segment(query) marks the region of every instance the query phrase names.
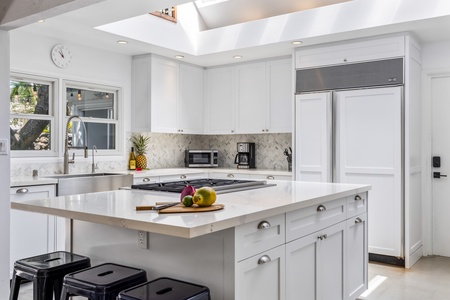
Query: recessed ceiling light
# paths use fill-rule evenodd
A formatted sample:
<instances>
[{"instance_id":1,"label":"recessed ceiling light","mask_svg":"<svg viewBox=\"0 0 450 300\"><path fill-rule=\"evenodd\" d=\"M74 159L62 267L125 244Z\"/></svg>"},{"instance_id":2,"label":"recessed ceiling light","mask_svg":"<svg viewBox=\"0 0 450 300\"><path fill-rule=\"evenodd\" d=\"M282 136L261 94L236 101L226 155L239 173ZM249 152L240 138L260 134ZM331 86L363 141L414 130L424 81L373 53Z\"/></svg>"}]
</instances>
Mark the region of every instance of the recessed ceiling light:
<instances>
[{"instance_id":1,"label":"recessed ceiling light","mask_svg":"<svg viewBox=\"0 0 450 300\"><path fill-rule=\"evenodd\" d=\"M123 44L128 44L128 42L123 40L118 40L117 43L120 44L125 45Z\"/></svg>"},{"instance_id":2,"label":"recessed ceiling light","mask_svg":"<svg viewBox=\"0 0 450 300\"><path fill-rule=\"evenodd\" d=\"M234 55L233 58L236 59L240 59L244 57L241 55Z\"/></svg>"},{"instance_id":3,"label":"recessed ceiling light","mask_svg":"<svg viewBox=\"0 0 450 300\"><path fill-rule=\"evenodd\" d=\"M302 41L292 41L291 44L294 45L298 45L302 44Z\"/></svg>"},{"instance_id":4,"label":"recessed ceiling light","mask_svg":"<svg viewBox=\"0 0 450 300\"><path fill-rule=\"evenodd\" d=\"M177 59L182 59L185 57L182 55L175 55L174 57Z\"/></svg>"},{"instance_id":5,"label":"recessed ceiling light","mask_svg":"<svg viewBox=\"0 0 450 300\"><path fill-rule=\"evenodd\" d=\"M46 21L42 19L43 20L38 20L37 23L44 23Z\"/></svg>"}]
</instances>

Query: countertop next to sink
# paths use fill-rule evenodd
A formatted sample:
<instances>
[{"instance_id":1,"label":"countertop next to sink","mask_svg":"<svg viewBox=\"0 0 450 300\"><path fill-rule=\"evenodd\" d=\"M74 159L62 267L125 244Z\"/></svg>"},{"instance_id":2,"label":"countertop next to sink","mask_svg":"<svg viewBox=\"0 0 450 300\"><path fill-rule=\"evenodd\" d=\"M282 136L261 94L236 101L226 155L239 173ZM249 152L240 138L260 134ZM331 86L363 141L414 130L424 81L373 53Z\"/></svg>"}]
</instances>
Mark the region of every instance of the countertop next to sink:
<instances>
[{"instance_id":1,"label":"countertop next to sink","mask_svg":"<svg viewBox=\"0 0 450 300\"><path fill-rule=\"evenodd\" d=\"M276 186L218 195L217 202L225 205L224 209L212 212L196 213L162 214L151 211L136 211L134 207L142 205L153 205L157 202L170 202L179 201L179 195L167 193L149 193L131 190L124 190L67 196L55 197L47 199L18 202L12 202L11 207L15 209L59 216L72 219L133 229L173 236L188 238L200 236L254 221L259 219L282 214L287 212L368 191L371 187L366 185L320 183L310 183L294 181L273 181Z\"/></svg>"},{"instance_id":2,"label":"countertop next to sink","mask_svg":"<svg viewBox=\"0 0 450 300\"><path fill-rule=\"evenodd\" d=\"M132 174L136 177L155 176L160 176L177 175L199 173L215 172L218 173L235 173L258 174L265 174L285 176L292 176L292 172L284 171L280 171L257 169L237 169L215 168L170 168L164 169L155 169L139 171L108 171L108 173L125 173ZM35 178L31 176L27 176L15 178L11 178L10 187L38 185L53 184L57 184L57 179L51 178L46 178L46 176L51 176L55 174L41 174L40 176Z\"/></svg>"}]
</instances>

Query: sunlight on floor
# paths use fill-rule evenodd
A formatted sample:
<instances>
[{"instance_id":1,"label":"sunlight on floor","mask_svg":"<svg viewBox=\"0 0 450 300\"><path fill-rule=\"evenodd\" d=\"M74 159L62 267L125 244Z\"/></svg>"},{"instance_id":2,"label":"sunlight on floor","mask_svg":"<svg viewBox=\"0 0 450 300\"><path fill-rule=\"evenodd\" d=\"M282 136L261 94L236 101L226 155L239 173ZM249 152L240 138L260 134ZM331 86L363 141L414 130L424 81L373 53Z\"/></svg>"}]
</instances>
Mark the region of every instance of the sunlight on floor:
<instances>
[{"instance_id":1,"label":"sunlight on floor","mask_svg":"<svg viewBox=\"0 0 450 300\"><path fill-rule=\"evenodd\" d=\"M368 288L358 299L365 299L377 288L387 279L387 277L379 275L376 275L373 279L369 281Z\"/></svg>"}]
</instances>

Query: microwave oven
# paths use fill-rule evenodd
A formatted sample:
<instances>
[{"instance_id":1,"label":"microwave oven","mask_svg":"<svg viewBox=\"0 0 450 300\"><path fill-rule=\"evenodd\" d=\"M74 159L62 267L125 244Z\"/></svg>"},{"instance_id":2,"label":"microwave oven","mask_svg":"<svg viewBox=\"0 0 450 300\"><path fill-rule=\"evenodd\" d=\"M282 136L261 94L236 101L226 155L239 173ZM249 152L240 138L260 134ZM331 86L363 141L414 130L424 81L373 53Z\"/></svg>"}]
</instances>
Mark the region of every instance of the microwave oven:
<instances>
[{"instance_id":1,"label":"microwave oven","mask_svg":"<svg viewBox=\"0 0 450 300\"><path fill-rule=\"evenodd\" d=\"M188 167L218 167L218 150L185 150L185 166Z\"/></svg>"}]
</instances>

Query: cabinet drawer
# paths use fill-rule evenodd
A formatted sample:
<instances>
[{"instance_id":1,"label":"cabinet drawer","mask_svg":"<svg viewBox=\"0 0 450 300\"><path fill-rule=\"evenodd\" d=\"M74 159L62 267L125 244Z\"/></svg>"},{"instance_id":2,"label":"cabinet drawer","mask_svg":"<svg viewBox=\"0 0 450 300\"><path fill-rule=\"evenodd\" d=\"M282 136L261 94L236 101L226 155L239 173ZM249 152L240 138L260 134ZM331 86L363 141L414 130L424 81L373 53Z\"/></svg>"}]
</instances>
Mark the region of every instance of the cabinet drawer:
<instances>
[{"instance_id":1,"label":"cabinet drawer","mask_svg":"<svg viewBox=\"0 0 450 300\"><path fill-rule=\"evenodd\" d=\"M239 300L258 300L263 299L280 300L285 299L285 267L286 263L285 258L285 245L282 245L266 251L262 253L251 257L236 264L236 271L235 284L236 290L234 299Z\"/></svg>"},{"instance_id":2,"label":"cabinet drawer","mask_svg":"<svg viewBox=\"0 0 450 300\"><path fill-rule=\"evenodd\" d=\"M235 232L236 254L236 261L240 261L246 258L257 254L285 243L285 219L284 214L263 219L236 227Z\"/></svg>"},{"instance_id":3,"label":"cabinet drawer","mask_svg":"<svg viewBox=\"0 0 450 300\"><path fill-rule=\"evenodd\" d=\"M155 183L160 181L159 176L147 176L143 177L134 177L133 180L133 184L138 185L138 184L142 184Z\"/></svg>"},{"instance_id":4,"label":"cabinet drawer","mask_svg":"<svg viewBox=\"0 0 450 300\"><path fill-rule=\"evenodd\" d=\"M250 177L250 175L249 174L235 173L216 173L212 172L208 174L211 176L209 177L213 178L232 179L249 179Z\"/></svg>"},{"instance_id":5,"label":"cabinet drawer","mask_svg":"<svg viewBox=\"0 0 450 300\"><path fill-rule=\"evenodd\" d=\"M362 193L347 197L347 218L353 217L360 214L365 213L367 210L367 193Z\"/></svg>"},{"instance_id":6,"label":"cabinet drawer","mask_svg":"<svg viewBox=\"0 0 450 300\"><path fill-rule=\"evenodd\" d=\"M310 68L320 66L359 62L388 58L404 56L405 50L403 37L391 37L378 39L354 42L349 42L342 44L336 44L320 47L313 47L296 51L295 55L296 59L296 68Z\"/></svg>"},{"instance_id":7,"label":"cabinet drawer","mask_svg":"<svg viewBox=\"0 0 450 300\"><path fill-rule=\"evenodd\" d=\"M181 174L173 175L161 176L159 177L161 182L176 181L178 180L195 179L205 178L206 177L206 173L194 173L190 174Z\"/></svg>"},{"instance_id":8,"label":"cabinet drawer","mask_svg":"<svg viewBox=\"0 0 450 300\"><path fill-rule=\"evenodd\" d=\"M251 177L249 178L253 179L257 179L272 180L281 180L292 181L292 176L282 175L274 175L266 174L268 175L256 174L253 175L253 174L249 176Z\"/></svg>"},{"instance_id":9,"label":"cabinet drawer","mask_svg":"<svg viewBox=\"0 0 450 300\"><path fill-rule=\"evenodd\" d=\"M50 197L54 197L56 193L56 185L37 185L33 186L19 186L10 188L10 201L32 200L45 198Z\"/></svg>"},{"instance_id":10,"label":"cabinet drawer","mask_svg":"<svg viewBox=\"0 0 450 300\"><path fill-rule=\"evenodd\" d=\"M346 198L340 199L310 207L309 207L286 213L286 238L287 242L294 240L342 221L346 219Z\"/></svg>"}]
</instances>

